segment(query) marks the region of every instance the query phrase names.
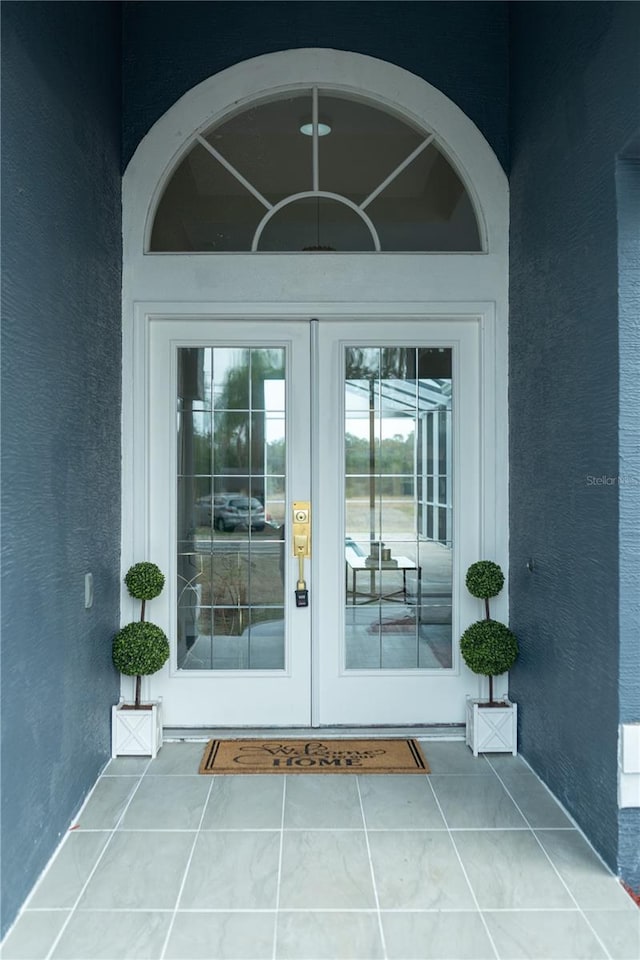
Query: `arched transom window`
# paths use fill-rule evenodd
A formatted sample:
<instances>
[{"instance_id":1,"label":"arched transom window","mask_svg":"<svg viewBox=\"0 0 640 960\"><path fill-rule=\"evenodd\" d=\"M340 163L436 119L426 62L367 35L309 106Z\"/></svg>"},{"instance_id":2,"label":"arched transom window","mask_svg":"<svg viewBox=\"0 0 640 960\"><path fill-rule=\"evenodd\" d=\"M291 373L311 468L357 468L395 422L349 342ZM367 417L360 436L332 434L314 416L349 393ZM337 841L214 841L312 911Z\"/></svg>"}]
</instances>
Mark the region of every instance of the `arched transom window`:
<instances>
[{"instance_id":1,"label":"arched transom window","mask_svg":"<svg viewBox=\"0 0 640 960\"><path fill-rule=\"evenodd\" d=\"M473 252L482 250L477 218L469 192L435 134L371 100L316 87L255 101L193 136L169 177L157 205L150 235L149 252L288 252L303 251L376 252L382 251Z\"/></svg>"}]
</instances>

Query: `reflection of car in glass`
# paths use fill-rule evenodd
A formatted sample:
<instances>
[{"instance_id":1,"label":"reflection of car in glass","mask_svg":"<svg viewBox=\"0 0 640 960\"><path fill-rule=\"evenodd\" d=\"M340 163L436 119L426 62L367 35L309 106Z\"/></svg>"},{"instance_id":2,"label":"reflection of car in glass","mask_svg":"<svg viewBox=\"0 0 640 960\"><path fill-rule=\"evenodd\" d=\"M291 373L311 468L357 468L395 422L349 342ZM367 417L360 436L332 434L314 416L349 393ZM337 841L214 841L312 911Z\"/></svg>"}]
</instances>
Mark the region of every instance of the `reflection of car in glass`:
<instances>
[{"instance_id":1,"label":"reflection of car in glass","mask_svg":"<svg viewBox=\"0 0 640 960\"><path fill-rule=\"evenodd\" d=\"M196 524L199 525L210 526L212 513L212 500L211 495L206 495L195 501L194 508L194 519Z\"/></svg>"},{"instance_id":2,"label":"reflection of car in glass","mask_svg":"<svg viewBox=\"0 0 640 960\"><path fill-rule=\"evenodd\" d=\"M219 509L225 506L233 494L220 494L213 497L209 494L201 497L195 503L195 523L199 525L211 526L212 521ZM213 503L213 515L212 512L212 501Z\"/></svg>"},{"instance_id":3,"label":"reflection of car in glass","mask_svg":"<svg viewBox=\"0 0 640 960\"><path fill-rule=\"evenodd\" d=\"M265 514L263 505L255 498L239 496L215 496L213 503L213 519L215 528L220 531L232 531L239 527L249 527L253 530L260 531L264 530L265 524Z\"/></svg>"}]
</instances>

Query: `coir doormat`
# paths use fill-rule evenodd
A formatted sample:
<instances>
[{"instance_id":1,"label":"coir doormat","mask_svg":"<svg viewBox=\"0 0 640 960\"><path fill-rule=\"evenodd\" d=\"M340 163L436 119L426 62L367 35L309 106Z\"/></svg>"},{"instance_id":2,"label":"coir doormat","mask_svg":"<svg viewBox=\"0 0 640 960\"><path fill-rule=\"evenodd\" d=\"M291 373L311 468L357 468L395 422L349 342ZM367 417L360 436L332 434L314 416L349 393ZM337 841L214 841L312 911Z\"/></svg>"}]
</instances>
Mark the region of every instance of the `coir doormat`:
<instances>
[{"instance_id":1,"label":"coir doormat","mask_svg":"<svg viewBox=\"0 0 640 960\"><path fill-rule=\"evenodd\" d=\"M413 739L375 739L277 740L238 739L234 740L209 740L199 768L199 774L268 774L279 773L302 774L346 774L350 773L389 774L429 773L430 769L418 743Z\"/></svg>"}]
</instances>

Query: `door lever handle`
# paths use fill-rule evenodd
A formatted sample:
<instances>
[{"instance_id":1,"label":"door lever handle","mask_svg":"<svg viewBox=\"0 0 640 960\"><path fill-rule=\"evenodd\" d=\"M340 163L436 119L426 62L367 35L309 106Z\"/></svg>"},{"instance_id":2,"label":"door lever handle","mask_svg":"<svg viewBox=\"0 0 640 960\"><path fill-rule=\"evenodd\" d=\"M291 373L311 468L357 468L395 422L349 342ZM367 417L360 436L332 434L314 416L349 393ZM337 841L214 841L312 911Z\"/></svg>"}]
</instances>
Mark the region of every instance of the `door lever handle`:
<instances>
[{"instance_id":1,"label":"door lever handle","mask_svg":"<svg viewBox=\"0 0 640 960\"><path fill-rule=\"evenodd\" d=\"M299 558L300 567L302 568L305 555L308 556L307 545L308 542L306 534L296 534L294 537L294 555Z\"/></svg>"},{"instance_id":2,"label":"door lever handle","mask_svg":"<svg viewBox=\"0 0 640 960\"><path fill-rule=\"evenodd\" d=\"M310 556L310 503L297 501L293 505L292 515L293 523L293 533L292 537L293 553L298 561L298 576L295 593L296 607L308 607L308 591L304 574L304 558Z\"/></svg>"},{"instance_id":3,"label":"door lever handle","mask_svg":"<svg viewBox=\"0 0 640 960\"><path fill-rule=\"evenodd\" d=\"M306 553L307 539L305 535L297 534L294 538L294 547L298 561L298 577L295 594L296 602L296 607L304 607L308 606L308 591L304 577L304 558Z\"/></svg>"}]
</instances>

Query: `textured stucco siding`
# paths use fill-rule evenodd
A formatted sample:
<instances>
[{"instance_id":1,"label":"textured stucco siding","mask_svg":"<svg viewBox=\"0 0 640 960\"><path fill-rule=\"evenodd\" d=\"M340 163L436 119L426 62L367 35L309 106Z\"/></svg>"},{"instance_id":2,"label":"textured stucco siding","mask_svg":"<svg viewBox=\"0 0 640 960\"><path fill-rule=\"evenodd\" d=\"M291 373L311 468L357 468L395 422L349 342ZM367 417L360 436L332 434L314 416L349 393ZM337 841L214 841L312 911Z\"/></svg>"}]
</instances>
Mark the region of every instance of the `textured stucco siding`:
<instances>
[{"instance_id":1,"label":"textured stucco siding","mask_svg":"<svg viewBox=\"0 0 640 960\"><path fill-rule=\"evenodd\" d=\"M454 101L478 126L506 168L508 156L507 111L508 81L508 53L507 4L501 2L433 0L426 2L301 2L297 0L253 2L150 2L125 2L123 30L124 42L123 69L124 99L123 154L125 167L140 140L158 118L191 87L230 66L259 55L293 48L322 47L356 52L394 63L427 80Z\"/></svg>"},{"instance_id":2,"label":"textured stucco siding","mask_svg":"<svg viewBox=\"0 0 640 960\"><path fill-rule=\"evenodd\" d=\"M2 529L2 932L12 920L109 755L109 706L118 699L118 677L110 661L110 640L119 617L120 457L120 134L120 13L116 4L8 3L2 4L2 197ZM93 572L96 593L93 609L84 610L84 573Z\"/></svg>"},{"instance_id":3,"label":"textured stucco siding","mask_svg":"<svg viewBox=\"0 0 640 960\"><path fill-rule=\"evenodd\" d=\"M640 123L637 77L640 6L622 3L513 3L511 18L511 161L510 374L510 596L512 625L521 642L522 654L511 676L511 694L520 705L521 751L573 815L607 862L625 876L630 865L618 861L617 736L619 717L619 487L599 479L619 475L618 426L619 397L616 155Z\"/></svg>"},{"instance_id":4,"label":"textured stucco siding","mask_svg":"<svg viewBox=\"0 0 640 960\"><path fill-rule=\"evenodd\" d=\"M3 157L2 502L2 927L5 931L109 755L109 706L118 697L119 681L110 659L110 641L119 619L121 329L120 324L120 170L154 122L192 86L234 63L273 51L313 45L348 50L390 61L424 78L450 97L480 128L506 169L512 156L510 383L511 465L511 611L523 653L512 674L511 695L519 702L522 752L575 817L606 860L633 886L640 886L637 842L640 810L616 810L616 745L619 720L639 720L640 682L638 642L638 488L595 483L590 478L638 474L638 286L618 284L618 249L635 277L637 253L617 226L621 177L616 181L616 155L640 127L640 5L635 3L369 2L6 2L2 4ZM84 573L95 575L95 606L84 610Z\"/></svg>"},{"instance_id":5,"label":"textured stucco siding","mask_svg":"<svg viewBox=\"0 0 640 960\"><path fill-rule=\"evenodd\" d=\"M640 723L640 142L629 149L619 161L617 178L619 233L619 304L620 322L619 345L620 371L619 400L619 450L620 582L620 723ZM618 861L624 865L625 878L634 891L640 894L640 809L633 808L620 811Z\"/></svg>"}]
</instances>

